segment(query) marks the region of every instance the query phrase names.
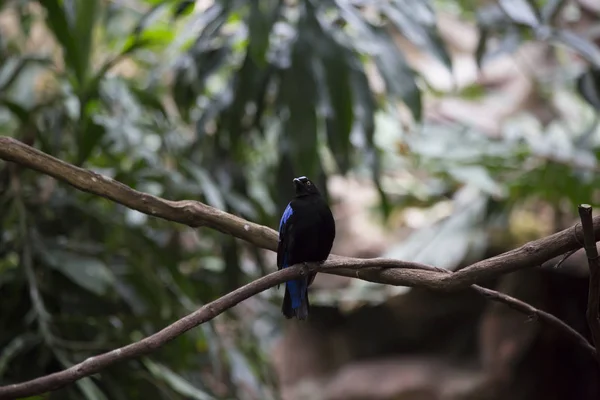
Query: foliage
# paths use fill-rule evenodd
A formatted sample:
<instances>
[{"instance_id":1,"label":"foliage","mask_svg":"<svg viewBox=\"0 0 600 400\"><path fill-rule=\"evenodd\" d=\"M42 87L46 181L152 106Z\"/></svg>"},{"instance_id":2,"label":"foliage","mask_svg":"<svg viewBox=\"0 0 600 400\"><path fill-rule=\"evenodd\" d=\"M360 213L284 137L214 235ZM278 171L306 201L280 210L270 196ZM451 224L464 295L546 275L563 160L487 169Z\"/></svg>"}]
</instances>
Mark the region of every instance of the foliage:
<instances>
[{"instance_id":1,"label":"foliage","mask_svg":"<svg viewBox=\"0 0 600 400\"><path fill-rule=\"evenodd\" d=\"M329 0L288 2L277 0L197 2L179 0L119 2L92 0L3 1L0 28L0 134L15 137L61 159L106 174L138 190L173 199L192 198L273 227L291 194L291 177L309 174L325 189L326 178L334 174L366 175L373 180L381 197L381 209L387 217L410 205L430 210L450 201L454 209L389 252L395 256L454 267L475 250L476 254L487 247L489 220L504 220L513 207L533 197L555 205L593 201L597 179L597 121L589 113L573 128L559 120L543 129L532 116L524 115L506 124L504 140L493 139L470 127L423 121L425 98L437 95L410 65L394 39L396 31L447 69L454 64L437 30L433 3L415 0L382 2ZM208 230L196 231L154 219L75 190L13 165L0 164L0 288L3 298L0 309L0 383L24 380L64 368L97 352L120 346L149 334L247 280L273 269L269 259L251 247ZM274 398L277 384L265 355L281 322L278 307L270 292L175 340L173 344L141 360L132 360L56 393L57 398L123 399L136 398ZM597 70L600 66L598 46L554 22L559 1L522 1L478 9L465 0L452 5L462 17L475 19L483 31L476 55L480 66L502 53L515 51L522 40L544 40L568 46L593 66L577 82L584 99L597 108ZM573 77L565 74L554 85L557 93L574 99ZM404 131L397 123L398 109L409 111L415 132ZM380 76L386 89L374 91L372 74Z\"/></svg>"}]
</instances>

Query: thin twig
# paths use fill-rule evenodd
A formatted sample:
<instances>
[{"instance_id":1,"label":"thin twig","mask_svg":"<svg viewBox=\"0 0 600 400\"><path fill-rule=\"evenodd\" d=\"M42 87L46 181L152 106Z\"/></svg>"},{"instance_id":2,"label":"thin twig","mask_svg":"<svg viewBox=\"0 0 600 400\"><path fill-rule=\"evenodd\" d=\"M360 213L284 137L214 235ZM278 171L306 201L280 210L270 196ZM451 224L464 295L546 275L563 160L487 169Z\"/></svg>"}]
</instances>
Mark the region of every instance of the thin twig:
<instances>
[{"instance_id":1,"label":"thin twig","mask_svg":"<svg viewBox=\"0 0 600 400\"><path fill-rule=\"evenodd\" d=\"M587 204L581 204L578 208L580 218L583 232L584 244L585 251L588 259L589 271L590 269L589 280L588 305L586 314L594 345L598 351L600 344L600 316L599 312L600 308L600 264L598 258L599 257L593 230L592 207ZM597 361L600 367L600 352L597 351Z\"/></svg>"},{"instance_id":2,"label":"thin twig","mask_svg":"<svg viewBox=\"0 0 600 400\"><path fill-rule=\"evenodd\" d=\"M527 303L505 294L473 284L471 288L488 299L502 303L515 310L537 319L560 331L578 345L583 347L592 357L596 357L597 353L595 349L584 336L558 318L551 314L536 308Z\"/></svg>"},{"instance_id":3,"label":"thin twig","mask_svg":"<svg viewBox=\"0 0 600 400\"><path fill-rule=\"evenodd\" d=\"M552 265L548 265L547 268L558 269L559 269L566 260L578 251L580 250L578 249L574 249L564 254L561 258L556 264Z\"/></svg>"},{"instance_id":4,"label":"thin twig","mask_svg":"<svg viewBox=\"0 0 600 400\"><path fill-rule=\"evenodd\" d=\"M0 399L11 399L30 396L57 389L84 377L89 376L117 362L148 354L193 328L212 319L226 310L246 299L280 283L296 278L300 275L302 266L298 265L275 272L256 280L205 305L196 311L182 318L158 332L139 341L87 359L62 371L21 383L0 387Z\"/></svg>"},{"instance_id":5,"label":"thin twig","mask_svg":"<svg viewBox=\"0 0 600 400\"><path fill-rule=\"evenodd\" d=\"M596 357L597 353L596 349L589 342L584 336L555 316L547 312L540 310L525 302L503 293L477 285L472 285L469 287L476 292L489 300L499 302L530 317L533 317L565 334L565 336L569 338L576 344L583 347L592 357ZM451 273L451 272L441 268L435 267L436 271ZM566 253L562 261L567 258L570 254Z\"/></svg>"}]
</instances>

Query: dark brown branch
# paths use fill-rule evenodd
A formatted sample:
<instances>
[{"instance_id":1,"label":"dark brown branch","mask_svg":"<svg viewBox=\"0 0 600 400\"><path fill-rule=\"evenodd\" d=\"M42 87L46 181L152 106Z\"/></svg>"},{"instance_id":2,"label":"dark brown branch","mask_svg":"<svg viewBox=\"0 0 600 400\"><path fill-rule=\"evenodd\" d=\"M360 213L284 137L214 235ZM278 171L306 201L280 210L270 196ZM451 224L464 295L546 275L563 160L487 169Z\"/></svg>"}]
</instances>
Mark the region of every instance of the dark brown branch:
<instances>
[{"instance_id":1,"label":"dark brown branch","mask_svg":"<svg viewBox=\"0 0 600 400\"><path fill-rule=\"evenodd\" d=\"M92 375L117 362L140 356L151 352L167 343L189 330L213 318L244 300L271 287L297 277L301 274L301 266L294 266L268 275L258 279L212 302L205 305L198 310L182 318L158 332L139 341L90 358L65 370L22 383L4 386L0 387L0 399L10 399L30 396L57 389L84 377Z\"/></svg>"},{"instance_id":2,"label":"dark brown branch","mask_svg":"<svg viewBox=\"0 0 600 400\"><path fill-rule=\"evenodd\" d=\"M83 191L103 197L130 208L149 215L184 224L193 227L205 226L247 241L259 247L271 250L276 250L277 233L272 229L256 224L196 201L172 201L164 199L145 193L137 191L107 176L85 169L77 167L49 155L12 138L0 137L0 158L35 170L67 183Z\"/></svg>"},{"instance_id":3,"label":"dark brown branch","mask_svg":"<svg viewBox=\"0 0 600 400\"><path fill-rule=\"evenodd\" d=\"M600 308L600 268L599 257L593 230L592 207L587 204L581 204L578 208L583 232L584 242L584 246L588 262L590 272L589 277L589 286L587 316L588 324L592 335L592 339L596 349L600 347L600 316L599 312ZM597 360L600 367L600 352L597 352Z\"/></svg>"},{"instance_id":4,"label":"dark brown branch","mask_svg":"<svg viewBox=\"0 0 600 400\"><path fill-rule=\"evenodd\" d=\"M597 353L594 347L581 334L558 318L551 314L536 308L522 301L505 294L476 285L470 287L483 296L490 300L502 303L515 310L540 320L545 323L561 332L579 346L582 346L592 357L596 357Z\"/></svg>"},{"instance_id":5,"label":"dark brown branch","mask_svg":"<svg viewBox=\"0 0 600 400\"><path fill-rule=\"evenodd\" d=\"M551 260L550 259L549 261L540 267L545 268L559 269L566 260L577 252L580 249L575 249L563 254L559 261L557 262L553 265L548 265Z\"/></svg>"},{"instance_id":6,"label":"dark brown branch","mask_svg":"<svg viewBox=\"0 0 600 400\"><path fill-rule=\"evenodd\" d=\"M247 241L259 247L271 250L276 250L277 234L274 230L248 221L196 201L171 201L140 192L102 175L66 163L11 138L0 137L0 158L17 163L51 176L84 191L101 196L120 204L147 214L194 227L206 226ZM574 229L570 228L543 239L531 242L519 248L490 259L481 261L455 273L423 264L387 259L355 259L332 255L324 265L310 266L310 270L358 278L379 283L406 286L418 286L438 290L454 290L468 287L478 281L523 268L532 267L565 253L582 248ZM114 363L148 353L170 341L188 330L209 320L247 298L268 288L297 277L302 273L302 268L295 266L282 271L275 272L246 285L218 299L156 333L138 342L88 359L83 362L63 371L22 383L0 387L0 399L32 395L52 390L86 376L96 373ZM569 337L595 355L595 351L583 337L557 318L509 296L474 285L474 290L492 300L501 302L529 315L536 315L543 321L562 331ZM600 217L593 220L592 236L600 237Z\"/></svg>"},{"instance_id":7,"label":"dark brown branch","mask_svg":"<svg viewBox=\"0 0 600 400\"><path fill-rule=\"evenodd\" d=\"M205 226L244 240L258 247L276 251L277 233L273 229L256 224L199 202L190 200L174 201L164 199L137 191L121 183L103 175L84 169L76 167L11 138L0 136L0 158L33 169L67 183L81 190L103 197L130 208L146 214L193 227ZM546 261L582 247L582 236L578 239L573 229L569 228L545 238L530 242L519 248L489 259L478 262L451 275L441 275L403 269L370 270L360 274L361 279L392 285L422 286L442 290L456 290L505 273L540 265ZM379 266L384 267L407 263L394 260L362 261L351 259L352 265L364 267ZM593 219L595 240L600 239L600 216ZM324 269L326 273L341 274L334 269ZM337 260L338 256L332 256L331 260Z\"/></svg>"},{"instance_id":8,"label":"dark brown branch","mask_svg":"<svg viewBox=\"0 0 600 400\"><path fill-rule=\"evenodd\" d=\"M596 357L598 353L595 349L584 336L558 318L551 314L536 308L527 303L503 293L477 285L471 285L470 288L487 299L505 304L507 306L528 316L538 319L549 326L554 328L563 333L568 338L572 340L575 344L583 347L592 357ZM433 267L439 272L453 274L449 271L441 268ZM574 253L570 252L563 256L561 262Z\"/></svg>"},{"instance_id":9,"label":"dark brown branch","mask_svg":"<svg viewBox=\"0 0 600 400\"><path fill-rule=\"evenodd\" d=\"M84 377L92 375L116 363L147 354L166 344L177 337L191 329L214 318L228 309L248 298L269 288L300 276L303 272L303 265L297 265L268 275L258 279L202 307L198 310L177 321L158 332L139 341L87 359L65 370L25 382L0 387L0 399L10 399L35 395L54 390ZM596 355L594 348L577 332L559 319L547 313L537 309L519 300L493 290L473 285L474 290L490 300L502 302L510 307L527 315L535 315L542 321L562 332L592 355ZM340 268L348 263L337 261L332 262L330 267L311 265L310 270L323 272L326 268ZM426 266L427 270L443 274L452 274L448 271ZM410 262L403 267L414 267ZM363 270L354 270L357 274Z\"/></svg>"}]
</instances>

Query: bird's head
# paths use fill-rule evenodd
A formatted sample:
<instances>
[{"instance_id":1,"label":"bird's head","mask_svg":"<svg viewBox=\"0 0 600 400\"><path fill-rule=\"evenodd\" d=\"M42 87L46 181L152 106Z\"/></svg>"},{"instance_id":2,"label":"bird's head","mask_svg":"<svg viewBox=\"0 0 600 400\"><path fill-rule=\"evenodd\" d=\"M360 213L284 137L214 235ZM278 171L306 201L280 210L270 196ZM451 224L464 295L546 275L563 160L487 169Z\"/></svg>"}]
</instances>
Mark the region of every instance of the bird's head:
<instances>
[{"instance_id":1,"label":"bird's head","mask_svg":"<svg viewBox=\"0 0 600 400\"><path fill-rule=\"evenodd\" d=\"M320 193L316 186L305 176L301 176L293 180L295 188L295 193L297 197L310 195L315 194L320 194Z\"/></svg>"}]
</instances>

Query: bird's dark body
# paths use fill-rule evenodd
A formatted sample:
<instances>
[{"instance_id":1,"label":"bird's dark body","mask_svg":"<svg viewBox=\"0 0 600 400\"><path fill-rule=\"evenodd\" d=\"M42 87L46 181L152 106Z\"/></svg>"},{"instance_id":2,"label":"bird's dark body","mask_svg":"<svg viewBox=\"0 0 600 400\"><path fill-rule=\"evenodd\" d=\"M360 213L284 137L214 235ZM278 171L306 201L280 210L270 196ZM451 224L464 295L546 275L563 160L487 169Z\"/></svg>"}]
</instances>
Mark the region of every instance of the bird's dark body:
<instances>
[{"instance_id":1,"label":"bird's dark body","mask_svg":"<svg viewBox=\"0 0 600 400\"><path fill-rule=\"evenodd\" d=\"M282 217L280 224L277 258L278 269L284 268L300 263L325 261L330 253L335 236L335 222L329 207L314 185L304 177L294 179L296 186L296 196L288 205ZM306 319L309 310L308 287L317 275L313 272L310 276L287 282L282 309L283 314L288 318L296 317L300 319Z\"/></svg>"}]
</instances>

